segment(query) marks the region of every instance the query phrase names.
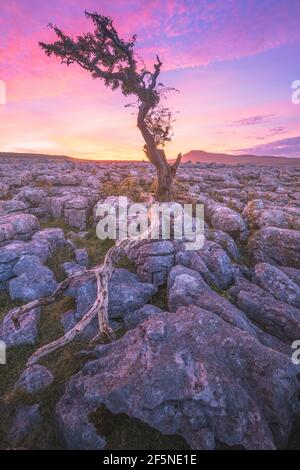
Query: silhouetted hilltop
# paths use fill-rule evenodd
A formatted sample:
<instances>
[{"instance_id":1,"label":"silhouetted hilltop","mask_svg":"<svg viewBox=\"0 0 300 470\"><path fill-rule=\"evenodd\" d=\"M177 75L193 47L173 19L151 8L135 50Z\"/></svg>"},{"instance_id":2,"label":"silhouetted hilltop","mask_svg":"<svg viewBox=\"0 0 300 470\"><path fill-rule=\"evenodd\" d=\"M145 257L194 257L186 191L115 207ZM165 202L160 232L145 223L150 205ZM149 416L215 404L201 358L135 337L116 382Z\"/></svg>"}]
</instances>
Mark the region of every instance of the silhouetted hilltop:
<instances>
[{"instance_id":1,"label":"silhouetted hilltop","mask_svg":"<svg viewBox=\"0 0 300 470\"><path fill-rule=\"evenodd\" d=\"M194 163L200 162L207 163L218 163L235 165L240 164L270 165L279 166L296 166L300 165L300 158L290 158L270 156L242 155L234 155L219 153L212 153L206 152L202 150L192 150L187 153L183 155L182 162L184 163L190 161Z\"/></svg>"}]
</instances>

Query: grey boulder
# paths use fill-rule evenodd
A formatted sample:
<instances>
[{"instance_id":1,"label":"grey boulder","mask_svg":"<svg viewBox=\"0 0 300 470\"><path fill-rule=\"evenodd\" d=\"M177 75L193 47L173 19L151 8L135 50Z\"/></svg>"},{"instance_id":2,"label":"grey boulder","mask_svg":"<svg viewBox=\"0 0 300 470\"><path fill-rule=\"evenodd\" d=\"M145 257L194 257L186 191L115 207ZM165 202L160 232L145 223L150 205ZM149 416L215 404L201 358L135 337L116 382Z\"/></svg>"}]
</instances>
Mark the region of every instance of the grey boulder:
<instances>
[{"instance_id":1,"label":"grey boulder","mask_svg":"<svg viewBox=\"0 0 300 470\"><path fill-rule=\"evenodd\" d=\"M95 349L96 359L87 363L79 373L70 379L64 394L56 406L56 414L60 430L68 448L103 448L105 429L98 429L99 436L89 420L90 413L103 405L114 414L125 413L144 422L163 433L182 436L193 449L214 449L218 442L230 447L239 446L245 449L272 449L285 447L298 409L297 398L299 386L293 365L288 357L262 345L253 336L230 325L212 313L196 307L183 307L175 314L163 313L152 316L141 325L130 331L118 341Z\"/></svg>"},{"instance_id":2,"label":"grey boulder","mask_svg":"<svg viewBox=\"0 0 300 470\"><path fill-rule=\"evenodd\" d=\"M14 310L10 311L4 318L0 324L0 339L5 342L7 347L12 347L21 345L32 344L36 344L38 337L38 323L40 316L41 311L40 308L36 308L22 314L18 319L18 321L14 321L13 314L14 316Z\"/></svg>"},{"instance_id":3,"label":"grey boulder","mask_svg":"<svg viewBox=\"0 0 300 470\"><path fill-rule=\"evenodd\" d=\"M9 433L9 437L13 446L21 445L22 441L29 435L36 430L41 425L42 421L42 417L39 410L39 404L37 403L32 405L23 405L18 407L15 412L11 425Z\"/></svg>"},{"instance_id":4,"label":"grey boulder","mask_svg":"<svg viewBox=\"0 0 300 470\"><path fill-rule=\"evenodd\" d=\"M276 337L282 341L289 344L294 340L300 339L300 309L281 301L277 299L267 291L254 283L247 280L241 277L236 279L236 283L229 291L230 295L234 298L237 306L257 325L266 332Z\"/></svg>"},{"instance_id":5,"label":"grey boulder","mask_svg":"<svg viewBox=\"0 0 300 470\"><path fill-rule=\"evenodd\" d=\"M180 264L199 272L208 283L212 284L221 289L226 289L233 281L234 269L231 261L227 253L215 242L205 240L203 247L197 251L189 250L177 253L176 258L176 265Z\"/></svg>"},{"instance_id":6,"label":"grey boulder","mask_svg":"<svg viewBox=\"0 0 300 470\"><path fill-rule=\"evenodd\" d=\"M36 363L35 365L31 366L24 370L15 385L15 390L20 390L32 395L46 388L53 382L54 378L53 374L45 367Z\"/></svg>"},{"instance_id":7,"label":"grey boulder","mask_svg":"<svg viewBox=\"0 0 300 470\"><path fill-rule=\"evenodd\" d=\"M286 266L296 268L300 268L300 231L278 228L269 226L269 227L264 228L257 231L253 234L248 243L249 251L256 263L265 262L276 265Z\"/></svg>"},{"instance_id":8,"label":"grey boulder","mask_svg":"<svg viewBox=\"0 0 300 470\"><path fill-rule=\"evenodd\" d=\"M12 300L19 300L27 302L48 296L54 292L57 286L54 274L48 267L42 265L39 258L35 256L26 255L21 257L14 267L13 272L17 277L14 278L9 281L9 293Z\"/></svg>"},{"instance_id":9,"label":"grey boulder","mask_svg":"<svg viewBox=\"0 0 300 470\"><path fill-rule=\"evenodd\" d=\"M80 248L82 249L76 249L75 251L75 255L76 261L79 265L84 266L88 266L89 260L89 256L87 250L84 248Z\"/></svg>"},{"instance_id":10,"label":"grey boulder","mask_svg":"<svg viewBox=\"0 0 300 470\"><path fill-rule=\"evenodd\" d=\"M109 292L108 296L109 302L108 310L110 319L121 319L130 313L135 311L145 305L158 290L153 284L140 282L137 275L124 269L116 269L109 282ZM76 318L79 320L93 304L96 298L96 281L94 276L88 276L84 279L74 279L65 293L75 298L76 304Z\"/></svg>"},{"instance_id":11,"label":"grey boulder","mask_svg":"<svg viewBox=\"0 0 300 470\"><path fill-rule=\"evenodd\" d=\"M170 311L175 312L180 306L197 306L214 313L229 324L249 333L259 340L263 344L276 350L289 354L288 348L279 339L274 337L270 334L263 331L252 322L252 317L248 317L239 304L235 305L224 296L220 295L214 290L210 288L199 273L183 266L177 265L170 271L168 282L168 301Z\"/></svg>"},{"instance_id":12,"label":"grey boulder","mask_svg":"<svg viewBox=\"0 0 300 470\"><path fill-rule=\"evenodd\" d=\"M130 313L124 317L124 322L126 327L130 329L135 327L139 324L146 320L151 316L161 312L162 311L159 307L149 304L147 304L135 311Z\"/></svg>"},{"instance_id":13,"label":"grey boulder","mask_svg":"<svg viewBox=\"0 0 300 470\"><path fill-rule=\"evenodd\" d=\"M169 241L157 241L159 242L145 243L138 248L131 251L130 258L137 266L137 272L141 280L144 282L152 283L158 286L165 284L169 272L174 265L175 257L175 249L173 244Z\"/></svg>"},{"instance_id":14,"label":"grey boulder","mask_svg":"<svg viewBox=\"0 0 300 470\"><path fill-rule=\"evenodd\" d=\"M295 306L296 307L300 308L300 287L296 284L282 271L276 267L267 263L260 263L255 266L255 278L258 282L258 284L270 293L277 299L281 301Z\"/></svg>"}]
</instances>

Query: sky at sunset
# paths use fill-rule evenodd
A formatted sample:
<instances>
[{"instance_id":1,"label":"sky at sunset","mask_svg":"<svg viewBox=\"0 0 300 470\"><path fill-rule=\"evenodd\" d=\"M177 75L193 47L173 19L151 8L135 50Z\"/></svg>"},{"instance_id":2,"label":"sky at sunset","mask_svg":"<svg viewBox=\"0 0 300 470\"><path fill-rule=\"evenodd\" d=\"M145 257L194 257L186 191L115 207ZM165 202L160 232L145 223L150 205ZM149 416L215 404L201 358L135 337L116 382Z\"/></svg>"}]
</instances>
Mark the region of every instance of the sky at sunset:
<instances>
[{"instance_id":1,"label":"sky at sunset","mask_svg":"<svg viewBox=\"0 0 300 470\"><path fill-rule=\"evenodd\" d=\"M300 79L300 0L81 0L0 0L0 79L6 83L7 103L0 106L0 152L34 152L102 159L143 159L142 147L143 143L130 108L124 106L133 99L123 97L119 91L111 91L99 80L93 80L86 71L75 65L61 65L58 58L48 58L38 46L38 41L53 41L56 35L46 26L50 21L73 36L93 29L91 24L83 15L84 10L97 11L113 18L115 26L124 38L137 34L137 49L148 65L154 62L157 52L163 63L162 82L181 91L169 95L168 104L177 113L174 139L167 147L167 155L171 157L177 153L197 149L213 152L246 153L300 157L300 105L292 104L292 82Z\"/></svg>"}]
</instances>

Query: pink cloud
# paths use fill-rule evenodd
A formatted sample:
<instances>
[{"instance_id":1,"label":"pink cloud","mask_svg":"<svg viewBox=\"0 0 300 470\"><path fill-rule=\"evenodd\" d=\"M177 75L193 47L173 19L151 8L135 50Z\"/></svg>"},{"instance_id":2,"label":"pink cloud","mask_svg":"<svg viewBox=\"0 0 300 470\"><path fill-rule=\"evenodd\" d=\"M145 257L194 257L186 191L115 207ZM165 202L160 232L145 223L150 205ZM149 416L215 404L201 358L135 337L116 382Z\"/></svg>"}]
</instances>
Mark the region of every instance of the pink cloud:
<instances>
[{"instance_id":1,"label":"pink cloud","mask_svg":"<svg viewBox=\"0 0 300 470\"><path fill-rule=\"evenodd\" d=\"M300 0L229 0L225 2L221 0L148 0L52 0L48 2L40 0L4 0L1 4L0 31L0 78L7 83L8 105L0 110L0 147L24 148L35 144L41 147L54 144L62 153L82 153L86 148L91 155L98 146L104 152L116 152L117 146L120 155L140 156L141 139L137 136L134 119L128 113L128 120L121 107L126 101L117 93L112 93L99 81L93 81L86 72L76 66L67 67L61 65L58 59L46 57L38 46L38 41L50 41L54 39L53 32L47 28L47 22L53 22L70 34L76 35L89 30L91 26L83 15L83 10L98 10L114 18L116 26L125 37L138 33L138 51L150 65L158 52L163 62L164 72L163 78L182 90L181 94L170 97L170 104L180 111L176 128L176 143L169 146L171 152L190 150L190 145L194 147L227 146L234 137L236 148L249 147L249 141L269 133L271 129L287 129L288 138L296 131L297 124L293 117L300 111L289 102L288 89L286 102L272 101L267 97L259 100L252 91L253 106L239 102L240 96L235 94L239 78L234 65L241 59L292 44L300 40L299 18L300 14ZM228 123L268 114L278 116L273 123L253 123L264 125L263 129L254 129L251 135L239 124L236 129L228 129ZM231 64L221 69L214 66L218 63ZM66 137L61 135L61 128L66 133Z\"/></svg>"},{"instance_id":2,"label":"pink cloud","mask_svg":"<svg viewBox=\"0 0 300 470\"><path fill-rule=\"evenodd\" d=\"M54 22L71 34L78 34L89 29L90 25L82 14L84 9L97 9L114 17L118 27L125 36L138 32L138 49L148 63L152 63L156 53L160 54L166 70L207 65L215 61L231 60L258 53L284 44L288 44L300 39L299 17L300 13L300 3L290 0L289 4L282 1L261 2L253 1L230 1L226 2L219 0L213 2L206 0L196 1L170 0L163 2L157 0L124 2L119 0L114 2L90 0L54 0L50 3L36 0L14 0L3 2L1 19L0 74L10 85L12 99L18 99L27 94L34 97L34 88L39 96L57 93L69 86L71 75L66 69L61 67L58 60L52 59L51 64L38 47L38 40L51 40L54 36L46 27L47 22ZM82 72L72 67L72 77L76 74L79 78ZM32 81L26 87L24 81Z\"/></svg>"}]
</instances>

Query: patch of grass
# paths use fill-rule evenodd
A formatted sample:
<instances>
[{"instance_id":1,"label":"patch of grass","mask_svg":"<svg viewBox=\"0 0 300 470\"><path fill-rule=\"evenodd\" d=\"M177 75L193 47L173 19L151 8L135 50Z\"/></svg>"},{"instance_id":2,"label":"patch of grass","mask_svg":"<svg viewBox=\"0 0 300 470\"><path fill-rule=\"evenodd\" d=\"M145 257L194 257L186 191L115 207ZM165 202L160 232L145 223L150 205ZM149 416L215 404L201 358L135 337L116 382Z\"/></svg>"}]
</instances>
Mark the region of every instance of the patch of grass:
<instances>
[{"instance_id":1,"label":"patch of grass","mask_svg":"<svg viewBox=\"0 0 300 470\"><path fill-rule=\"evenodd\" d=\"M188 189L185 183L181 182L176 179L174 180L172 188L174 201L184 204L185 203L191 203L193 202L190 196L188 196Z\"/></svg>"},{"instance_id":2,"label":"patch of grass","mask_svg":"<svg viewBox=\"0 0 300 470\"><path fill-rule=\"evenodd\" d=\"M40 403L40 412L43 418L44 437L37 439L32 435L32 441L31 448L44 448L46 443L46 447L53 449L61 449L65 447L62 441L57 428L57 424L55 418L55 407L62 395L64 391L66 381L73 375L77 373L83 366L88 357L77 357L76 353L85 347L86 343L80 343L76 342L52 354L40 362L54 373L55 379L53 383L37 397Z\"/></svg>"},{"instance_id":3,"label":"patch of grass","mask_svg":"<svg viewBox=\"0 0 300 470\"><path fill-rule=\"evenodd\" d=\"M31 354L41 346L52 341L63 334L63 329L60 323L60 318L61 314L73 308L74 308L74 300L70 297L63 297L60 301L54 304L43 307L39 322L39 337L37 345L24 345L7 349L6 365L1 365L0 396L2 398L15 382L19 375L25 367L27 360Z\"/></svg>"},{"instance_id":4,"label":"patch of grass","mask_svg":"<svg viewBox=\"0 0 300 470\"><path fill-rule=\"evenodd\" d=\"M151 304L156 306L163 310L168 311L168 294L167 285L164 285L159 288L157 293L151 298Z\"/></svg>"},{"instance_id":5,"label":"patch of grass","mask_svg":"<svg viewBox=\"0 0 300 470\"><path fill-rule=\"evenodd\" d=\"M26 363L31 354L43 345L49 343L63 334L63 329L60 323L61 314L74 307L74 300L69 297L64 297L57 303L44 307L41 314L39 324L39 336L37 346L22 346L15 348L9 348L7 352L7 364L1 366L0 395L2 403L0 399L0 411L1 415L0 426L0 448L8 448L12 445L9 439L8 432L14 411L20 405L31 405L35 403L40 403L39 410L43 419L42 424L24 439L18 443L18 446L30 449L62 449L64 446L58 433L55 418L55 406L63 393L66 381L73 375L77 373L89 356L77 356L77 353L83 349L89 349L89 345L85 342L75 341L41 359L39 363L51 370L55 378L53 383L44 390L31 396L23 392L13 392L14 385L21 373L26 367Z\"/></svg>"},{"instance_id":6,"label":"patch of grass","mask_svg":"<svg viewBox=\"0 0 300 470\"><path fill-rule=\"evenodd\" d=\"M66 223L63 218L46 218L48 219L43 219L39 220L41 228L41 229L54 228L61 228L64 232L65 236L71 231L76 232L80 231L79 230L67 224Z\"/></svg>"},{"instance_id":7,"label":"patch of grass","mask_svg":"<svg viewBox=\"0 0 300 470\"><path fill-rule=\"evenodd\" d=\"M242 242L238 239L236 239L236 244L238 248L240 255L240 257L239 264L249 267L253 266L253 260L251 260L251 256L249 253L247 245L247 242Z\"/></svg>"},{"instance_id":8,"label":"patch of grass","mask_svg":"<svg viewBox=\"0 0 300 470\"><path fill-rule=\"evenodd\" d=\"M17 406L22 405L31 405L36 403L40 403L39 411L43 419L41 424L18 443L18 447L23 447L29 449L63 449L64 445L59 434L55 417L55 407L63 393L66 381L81 369L88 357L76 356L76 353L83 349L87 348L86 343L74 342L46 357L38 362L51 370L55 378L51 385L45 389L33 395L22 392L12 393L13 386L22 371L24 370L27 359L33 351L33 348L29 349L19 348L17 352L9 351L14 362L14 367L10 369L5 382L7 399L1 416L0 429L0 448L6 448L12 446L9 440L8 431L10 426L11 418Z\"/></svg>"},{"instance_id":9,"label":"patch of grass","mask_svg":"<svg viewBox=\"0 0 300 470\"><path fill-rule=\"evenodd\" d=\"M222 203L223 201L223 196L219 193L216 191L212 191L211 194L210 194L213 199L218 202Z\"/></svg>"},{"instance_id":10,"label":"patch of grass","mask_svg":"<svg viewBox=\"0 0 300 470\"><path fill-rule=\"evenodd\" d=\"M55 449L62 449L65 447L57 428L57 423L55 417L55 407L64 392L66 382L69 378L77 373L82 368L84 364L89 358L86 356L78 356L77 353L83 349L87 349L87 343L78 341L72 343L40 360L39 363L48 368L53 374L55 378L52 384L47 388L34 396L33 402L40 402L40 407L39 409L43 419L42 427L39 431L39 434L32 434L22 445L27 448L36 449L42 449L46 448Z\"/></svg>"},{"instance_id":11,"label":"patch of grass","mask_svg":"<svg viewBox=\"0 0 300 470\"><path fill-rule=\"evenodd\" d=\"M120 183L110 181L106 181L101 184L101 192L103 196L104 197L115 196L119 196L120 194Z\"/></svg>"},{"instance_id":12,"label":"patch of grass","mask_svg":"<svg viewBox=\"0 0 300 470\"><path fill-rule=\"evenodd\" d=\"M31 345L24 345L16 347L8 348L6 355L6 364L0 366L1 375L0 386L0 397L5 399L5 394L10 391L11 387L12 387L22 371L25 368L26 362L31 353L35 350L35 347Z\"/></svg>"},{"instance_id":13,"label":"patch of grass","mask_svg":"<svg viewBox=\"0 0 300 470\"><path fill-rule=\"evenodd\" d=\"M191 449L182 437L174 435L166 435L135 418L131 418L124 413L112 414L104 405L100 405L96 411L90 414L90 420L100 435L104 436L107 442L106 450L187 450Z\"/></svg>"},{"instance_id":14,"label":"patch of grass","mask_svg":"<svg viewBox=\"0 0 300 470\"><path fill-rule=\"evenodd\" d=\"M43 307L42 310L39 321L39 346L49 343L56 339L64 334L64 330L60 320L62 314L70 310L75 310L75 302L73 298L68 296L64 296L59 301L49 305Z\"/></svg>"},{"instance_id":15,"label":"patch of grass","mask_svg":"<svg viewBox=\"0 0 300 470\"><path fill-rule=\"evenodd\" d=\"M125 256L121 258L115 265L116 268L122 268L127 270L133 273L136 273L136 268L135 264L131 261Z\"/></svg>"},{"instance_id":16,"label":"patch of grass","mask_svg":"<svg viewBox=\"0 0 300 470\"><path fill-rule=\"evenodd\" d=\"M84 239L78 239L75 241L77 248L86 248L88 252L89 258L89 267L93 267L102 263L107 252L114 244L114 240L109 239L101 240L97 237L95 228L88 229L88 236Z\"/></svg>"},{"instance_id":17,"label":"patch of grass","mask_svg":"<svg viewBox=\"0 0 300 470\"><path fill-rule=\"evenodd\" d=\"M105 240L100 240L97 236L95 227L91 227L87 230L88 234L86 238L76 238L74 242L77 248L86 248L89 256L89 267L93 267L102 263L106 253L114 244L114 240L107 239ZM74 256L71 249L66 247L63 247L58 249L47 263L47 265L54 273L58 282L65 280L66 276L61 266L62 263L68 261L74 261ZM50 220L40 222L42 228L62 228L66 236L71 230L76 233L76 229L74 229L65 223L63 219L48 219Z\"/></svg>"},{"instance_id":18,"label":"patch of grass","mask_svg":"<svg viewBox=\"0 0 300 470\"><path fill-rule=\"evenodd\" d=\"M74 254L71 248L67 246L60 246L62 247L58 247L49 259L46 264L49 268L53 271L57 281L60 282L64 280L67 276L62 266L63 263L69 261L75 261Z\"/></svg>"},{"instance_id":19,"label":"patch of grass","mask_svg":"<svg viewBox=\"0 0 300 470\"><path fill-rule=\"evenodd\" d=\"M49 192L53 188L53 184L51 182L47 181L48 182L40 181L40 180L35 182L36 186L37 187L43 189L44 189Z\"/></svg>"},{"instance_id":20,"label":"patch of grass","mask_svg":"<svg viewBox=\"0 0 300 470\"><path fill-rule=\"evenodd\" d=\"M211 283L210 286L212 289L213 290L221 296L227 299L228 300L232 303L233 303L233 299L231 295L227 291L217 287L217 286Z\"/></svg>"},{"instance_id":21,"label":"patch of grass","mask_svg":"<svg viewBox=\"0 0 300 470\"><path fill-rule=\"evenodd\" d=\"M1 201L8 201L12 199L13 198L13 194L9 191L8 192L5 196L4 194L1 198L0 197Z\"/></svg>"},{"instance_id":22,"label":"patch of grass","mask_svg":"<svg viewBox=\"0 0 300 470\"><path fill-rule=\"evenodd\" d=\"M0 365L0 411L1 415L0 424L0 449L5 449L11 446L7 435L9 429L10 417L12 413L16 408L16 405L13 398L13 387L21 373L24 369L28 358L34 351L35 348L31 345L25 345L7 349L6 356L6 365Z\"/></svg>"},{"instance_id":23,"label":"patch of grass","mask_svg":"<svg viewBox=\"0 0 300 470\"><path fill-rule=\"evenodd\" d=\"M8 292L6 291L0 291L0 322L8 312L12 309L16 307L22 306L22 302L17 300L15 301L11 300L11 299Z\"/></svg>"},{"instance_id":24,"label":"patch of grass","mask_svg":"<svg viewBox=\"0 0 300 470\"><path fill-rule=\"evenodd\" d=\"M109 181L103 183L101 187L101 192L103 197L114 196L126 196L130 198L134 202L141 202L140 196L142 192L147 192L151 191L151 183L147 183L143 182L135 177L127 177L120 183Z\"/></svg>"}]
</instances>

